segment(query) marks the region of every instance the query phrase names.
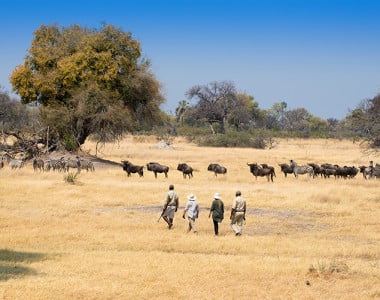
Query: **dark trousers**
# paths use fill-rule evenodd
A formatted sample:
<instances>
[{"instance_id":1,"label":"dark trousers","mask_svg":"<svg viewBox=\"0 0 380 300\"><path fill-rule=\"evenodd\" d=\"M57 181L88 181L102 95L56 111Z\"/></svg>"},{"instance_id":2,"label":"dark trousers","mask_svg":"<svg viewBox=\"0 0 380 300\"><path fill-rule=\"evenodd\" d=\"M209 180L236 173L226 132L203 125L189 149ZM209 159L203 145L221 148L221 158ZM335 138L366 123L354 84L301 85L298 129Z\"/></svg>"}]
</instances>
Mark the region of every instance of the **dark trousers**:
<instances>
[{"instance_id":1,"label":"dark trousers","mask_svg":"<svg viewBox=\"0 0 380 300\"><path fill-rule=\"evenodd\" d=\"M218 235L218 223L219 225L218 221L213 220L214 228L215 235Z\"/></svg>"}]
</instances>

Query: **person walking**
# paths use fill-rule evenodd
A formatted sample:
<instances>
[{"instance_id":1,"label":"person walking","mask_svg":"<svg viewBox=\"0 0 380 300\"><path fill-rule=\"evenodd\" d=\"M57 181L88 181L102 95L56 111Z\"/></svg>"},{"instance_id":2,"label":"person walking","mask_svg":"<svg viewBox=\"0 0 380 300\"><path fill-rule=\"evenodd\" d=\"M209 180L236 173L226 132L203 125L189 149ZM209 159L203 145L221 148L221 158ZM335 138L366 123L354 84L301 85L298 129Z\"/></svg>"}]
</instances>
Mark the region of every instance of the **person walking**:
<instances>
[{"instance_id":1,"label":"person walking","mask_svg":"<svg viewBox=\"0 0 380 300\"><path fill-rule=\"evenodd\" d=\"M212 216L215 236L218 236L219 232L219 223L221 223L224 218L224 204L218 192L214 194L214 199L212 202L209 214L209 219L212 213Z\"/></svg>"},{"instance_id":2,"label":"person walking","mask_svg":"<svg viewBox=\"0 0 380 300\"><path fill-rule=\"evenodd\" d=\"M240 191L236 191L234 200L233 201L231 209L231 213L230 217L231 223L231 227L234 232L236 236L240 236L242 234L242 230L243 224L245 220L246 207L246 203L245 199L241 196L241 192Z\"/></svg>"},{"instance_id":3,"label":"person walking","mask_svg":"<svg viewBox=\"0 0 380 300\"><path fill-rule=\"evenodd\" d=\"M179 199L178 195L174 190L174 185L170 184L169 186L169 190L166 195L164 202L162 217L166 222L168 224L168 228L171 229L173 225L174 215L176 211L177 213L179 203Z\"/></svg>"},{"instance_id":4,"label":"person walking","mask_svg":"<svg viewBox=\"0 0 380 300\"><path fill-rule=\"evenodd\" d=\"M185 219L186 211L187 213L189 224L188 231L189 233L192 229L194 233L197 233L197 230L195 224L195 220L198 218L199 214L199 205L197 201L196 200L196 196L193 194L192 194L188 196L188 200L186 204L185 208L183 212L183 219Z\"/></svg>"}]
</instances>

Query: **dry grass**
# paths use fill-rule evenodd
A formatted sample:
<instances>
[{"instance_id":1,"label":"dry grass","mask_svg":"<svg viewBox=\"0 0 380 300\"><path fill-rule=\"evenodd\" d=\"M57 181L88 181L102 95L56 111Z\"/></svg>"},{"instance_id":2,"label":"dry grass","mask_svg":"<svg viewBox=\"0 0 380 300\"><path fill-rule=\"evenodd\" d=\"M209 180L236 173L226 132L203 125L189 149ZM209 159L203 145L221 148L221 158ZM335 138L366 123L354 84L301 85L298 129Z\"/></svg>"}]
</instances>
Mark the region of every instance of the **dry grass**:
<instances>
[{"instance_id":1,"label":"dry grass","mask_svg":"<svg viewBox=\"0 0 380 300\"><path fill-rule=\"evenodd\" d=\"M99 157L118 162L124 159L140 165L154 160L170 166L169 179L160 174L157 179L146 169L143 179L135 175L128 178L120 167L97 165L94 173L81 173L72 185L66 182L62 173L34 173L31 164L16 172L4 167L0 172L0 299L125 299L129 298L146 299L182 298L191 299L380 299L380 181L365 180L360 176L352 180L285 178L276 164L294 159L300 164L311 162L320 163L328 162L356 166L380 159L364 155L359 146L346 141L324 140L280 140L276 148L270 150L199 148L181 139L174 140L174 150L157 149L155 137L129 137L117 145L106 145ZM197 223L199 234L186 234L187 222L181 218L182 210L175 217L173 229L169 231L162 220L157 223L163 198L170 182L174 184L179 195L182 209L188 193L195 193L203 210ZM235 237L228 223L229 209L236 189L240 189L247 200L249 211L243 237ZM212 222L207 218L209 205L215 192L222 194L226 207L226 218L221 225L221 236L213 237ZM249 172L247 162L267 163L276 167L277 176L274 183L268 183L265 178L255 179ZM228 175L216 177L206 169L210 162L219 162L228 168ZM193 180L184 179L176 167L179 162L188 162L195 170ZM87 143L84 148L94 154L94 144Z\"/></svg>"}]
</instances>

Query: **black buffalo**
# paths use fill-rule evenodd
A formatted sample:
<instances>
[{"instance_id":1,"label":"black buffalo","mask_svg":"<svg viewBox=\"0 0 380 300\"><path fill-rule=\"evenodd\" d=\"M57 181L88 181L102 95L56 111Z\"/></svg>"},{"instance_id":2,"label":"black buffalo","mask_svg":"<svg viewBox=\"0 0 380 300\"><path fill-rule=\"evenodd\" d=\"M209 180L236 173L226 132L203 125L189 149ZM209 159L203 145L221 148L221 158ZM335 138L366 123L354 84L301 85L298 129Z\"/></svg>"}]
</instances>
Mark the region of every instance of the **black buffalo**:
<instances>
[{"instance_id":1,"label":"black buffalo","mask_svg":"<svg viewBox=\"0 0 380 300\"><path fill-rule=\"evenodd\" d=\"M212 171L216 174L214 175L217 176L217 174L226 174L227 172L227 168L222 166L218 164L212 163L213 164L209 164L208 169L208 171Z\"/></svg>"},{"instance_id":2,"label":"black buffalo","mask_svg":"<svg viewBox=\"0 0 380 300\"><path fill-rule=\"evenodd\" d=\"M247 164L250 168L250 172L256 177L256 181L258 176L263 177L267 177L268 182L271 181L273 182L273 178L275 175L274 168L272 167L265 168L261 166L256 163L247 163Z\"/></svg>"},{"instance_id":3,"label":"black buffalo","mask_svg":"<svg viewBox=\"0 0 380 300\"><path fill-rule=\"evenodd\" d=\"M317 164L313 163L309 163L307 164L313 168L314 176L315 177L319 176L319 174L322 178L322 172L323 168Z\"/></svg>"},{"instance_id":4,"label":"black buffalo","mask_svg":"<svg viewBox=\"0 0 380 300\"><path fill-rule=\"evenodd\" d=\"M334 176L336 179L336 174L337 168L335 166L331 167L330 165L324 165L326 166L321 166L321 173L324 178L330 178L330 176Z\"/></svg>"},{"instance_id":5,"label":"black buffalo","mask_svg":"<svg viewBox=\"0 0 380 300\"><path fill-rule=\"evenodd\" d=\"M140 177L143 177L143 170L144 166L135 165L128 161L122 161L123 165L123 169L127 174L129 178L131 175L131 173L138 173Z\"/></svg>"},{"instance_id":6,"label":"black buffalo","mask_svg":"<svg viewBox=\"0 0 380 300\"><path fill-rule=\"evenodd\" d=\"M193 177L193 168L188 165L185 163L180 163L179 165L178 163L177 169L178 171L182 171L184 179L187 175L189 179L192 177Z\"/></svg>"},{"instance_id":7,"label":"black buffalo","mask_svg":"<svg viewBox=\"0 0 380 300\"><path fill-rule=\"evenodd\" d=\"M147 164L147 170L153 172L155 176L156 179L157 177L157 173L164 173L166 178L168 177L169 167L164 165L162 165L156 162L151 162Z\"/></svg>"},{"instance_id":8,"label":"black buffalo","mask_svg":"<svg viewBox=\"0 0 380 300\"><path fill-rule=\"evenodd\" d=\"M352 166L352 167L345 166L343 167L337 167L336 172L336 177L340 177L345 179L349 178L353 178L357 175L358 171L358 169Z\"/></svg>"},{"instance_id":9,"label":"black buffalo","mask_svg":"<svg viewBox=\"0 0 380 300\"><path fill-rule=\"evenodd\" d=\"M283 163L279 164L279 165L281 169L281 172L283 172L285 176L286 179L288 173L289 174L293 174L293 168L287 164L286 163Z\"/></svg>"}]
</instances>

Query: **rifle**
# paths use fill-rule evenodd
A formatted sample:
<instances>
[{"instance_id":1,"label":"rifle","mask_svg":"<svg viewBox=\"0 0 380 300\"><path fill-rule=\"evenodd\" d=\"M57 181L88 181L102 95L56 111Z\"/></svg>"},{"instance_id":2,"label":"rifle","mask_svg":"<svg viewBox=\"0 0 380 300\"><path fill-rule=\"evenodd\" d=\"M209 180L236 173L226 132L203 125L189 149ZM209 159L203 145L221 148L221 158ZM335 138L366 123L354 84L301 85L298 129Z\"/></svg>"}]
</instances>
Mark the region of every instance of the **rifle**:
<instances>
[{"instance_id":1,"label":"rifle","mask_svg":"<svg viewBox=\"0 0 380 300\"><path fill-rule=\"evenodd\" d=\"M161 213L159 218L158 218L157 222L159 222L163 215L167 207L167 205L165 205Z\"/></svg>"}]
</instances>

